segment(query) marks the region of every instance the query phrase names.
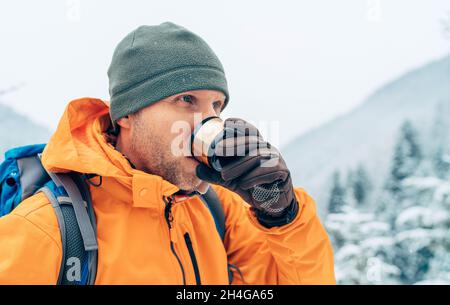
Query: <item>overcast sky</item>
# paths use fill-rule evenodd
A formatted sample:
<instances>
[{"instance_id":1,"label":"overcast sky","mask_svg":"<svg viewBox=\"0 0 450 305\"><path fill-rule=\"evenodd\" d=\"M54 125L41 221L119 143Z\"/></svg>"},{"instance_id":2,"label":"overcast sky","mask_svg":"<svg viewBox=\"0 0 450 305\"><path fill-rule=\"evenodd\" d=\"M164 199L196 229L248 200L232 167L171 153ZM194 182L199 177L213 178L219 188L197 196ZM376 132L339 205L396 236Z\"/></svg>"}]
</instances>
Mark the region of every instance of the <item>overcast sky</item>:
<instances>
[{"instance_id":1,"label":"overcast sky","mask_svg":"<svg viewBox=\"0 0 450 305\"><path fill-rule=\"evenodd\" d=\"M250 120L280 121L280 145L285 144L294 137L354 108L377 88L407 71L450 53L450 41L443 39L439 20L445 18L450 9L450 0L339 0L217 1L171 1L41 0L37 1L1 0L0 5L0 90L19 85L21 89L2 97L2 101L36 121L54 129L65 106L72 99L88 96L109 100L107 70L115 46L126 34L142 24L152 25L167 21L182 25L203 37L221 59L229 82L230 104L223 117L235 116Z\"/></svg>"}]
</instances>

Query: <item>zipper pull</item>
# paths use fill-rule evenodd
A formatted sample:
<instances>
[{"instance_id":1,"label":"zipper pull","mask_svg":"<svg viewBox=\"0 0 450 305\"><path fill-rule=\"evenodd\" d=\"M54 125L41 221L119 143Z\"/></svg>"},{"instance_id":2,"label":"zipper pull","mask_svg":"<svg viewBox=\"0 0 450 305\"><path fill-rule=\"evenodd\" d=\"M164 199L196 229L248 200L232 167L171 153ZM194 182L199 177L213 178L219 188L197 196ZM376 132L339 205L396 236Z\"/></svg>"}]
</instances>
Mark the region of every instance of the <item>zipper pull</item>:
<instances>
[{"instance_id":1,"label":"zipper pull","mask_svg":"<svg viewBox=\"0 0 450 305\"><path fill-rule=\"evenodd\" d=\"M172 206L172 198L168 197L163 197L163 201L164 201L166 205L164 211L164 215L166 220L169 227L170 228L171 228L171 224L173 219L172 218L171 208Z\"/></svg>"},{"instance_id":2,"label":"zipper pull","mask_svg":"<svg viewBox=\"0 0 450 305\"><path fill-rule=\"evenodd\" d=\"M176 232L174 228L174 221L172 213L172 206L173 198L171 197L167 197L165 198L163 197L164 202L166 203L165 214L166 220L168 224L169 228L169 231L170 239L172 243L176 243L177 241L177 237ZM167 198L167 202L166 200Z\"/></svg>"}]
</instances>

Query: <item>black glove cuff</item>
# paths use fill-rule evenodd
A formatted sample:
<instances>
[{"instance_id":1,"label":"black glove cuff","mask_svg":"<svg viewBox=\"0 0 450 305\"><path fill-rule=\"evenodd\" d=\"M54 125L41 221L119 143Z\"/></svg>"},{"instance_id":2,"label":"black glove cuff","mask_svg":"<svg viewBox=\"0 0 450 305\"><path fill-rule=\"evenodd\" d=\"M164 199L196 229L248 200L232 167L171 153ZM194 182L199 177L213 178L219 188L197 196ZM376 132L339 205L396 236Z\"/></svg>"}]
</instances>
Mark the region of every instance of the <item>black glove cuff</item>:
<instances>
[{"instance_id":1,"label":"black glove cuff","mask_svg":"<svg viewBox=\"0 0 450 305\"><path fill-rule=\"evenodd\" d=\"M254 212L260 224L267 228L271 228L277 226L282 226L290 223L294 220L298 213L299 209L299 205L295 198L294 198L292 202L283 212L280 216L275 217L268 214L263 211L254 208Z\"/></svg>"}]
</instances>

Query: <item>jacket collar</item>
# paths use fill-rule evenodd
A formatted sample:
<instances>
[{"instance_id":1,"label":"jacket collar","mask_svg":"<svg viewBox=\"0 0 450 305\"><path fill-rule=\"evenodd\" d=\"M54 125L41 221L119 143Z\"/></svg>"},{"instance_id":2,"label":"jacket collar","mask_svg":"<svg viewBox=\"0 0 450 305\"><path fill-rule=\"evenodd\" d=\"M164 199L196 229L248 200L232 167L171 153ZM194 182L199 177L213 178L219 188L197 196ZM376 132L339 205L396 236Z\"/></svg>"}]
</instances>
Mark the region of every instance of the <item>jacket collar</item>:
<instances>
[{"instance_id":1,"label":"jacket collar","mask_svg":"<svg viewBox=\"0 0 450 305\"><path fill-rule=\"evenodd\" d=\"M178 187L163 179L159 176L152 175L142 172L138 172L133 174L132 181L132 185L133 207L148 208L155 204L159 205L162 201L163 197L170 197L179 191Z\"/></svg>"}]
</instances>

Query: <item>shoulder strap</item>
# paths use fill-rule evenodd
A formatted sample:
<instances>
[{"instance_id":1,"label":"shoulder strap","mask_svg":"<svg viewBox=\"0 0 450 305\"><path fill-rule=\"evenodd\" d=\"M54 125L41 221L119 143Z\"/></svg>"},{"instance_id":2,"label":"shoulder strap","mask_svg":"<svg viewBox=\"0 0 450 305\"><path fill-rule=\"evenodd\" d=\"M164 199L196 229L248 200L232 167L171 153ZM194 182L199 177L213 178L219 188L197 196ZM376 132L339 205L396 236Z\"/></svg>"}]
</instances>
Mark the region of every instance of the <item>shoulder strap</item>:
<instances>
[{"instance_id":1,"label":"shoulder strap","mask_svg":"<svg viewBox=\"0 0 450 305\"><path fill-rule=\"evenodd\" d=\"M81 196L86 204L87 213L89 218L89 225L92 230L94 234L95 240L95 244L93 249L88 252L89 258L87 267L88 271L88 277L84 283L85 284L93 285L95 282L97 272L98 258L98 253L97 230L96 219L92 201L90 192L89 187L86 182L84 175L77 173L72 173L71 176L73 180L77 187L76 190L80 192Z\"/></svg>"},{"instance_id":2,"label":"shoulder strap","mask_svg":"<svg viewBox=\"0 0 450 305\"><path fill-rule=\"evenodd\" d=\"M225 213L223 207L219 198L212 186L209 186L208 190L205 194L201 195L202 201L206 204L210 211L214 219L217 230L223 242L224 240L226 230L225 221ZM233 269L239 274L244 284L245 282L244 277L239 267L228 262L228 270L229 284L232 284L234 278Z\"/></svg>"},{"instance_id":3,"label":"shoulder strap","mask_svg":"<svg viewBox=\"0 0 450 305\"><path fill-rule=\"evenodd\" d=\"M209 209L214 219L217 231L219 234L223 243L224 241L226 229L225 224L225 214L222 205L218 196L214 189L210 185L206 193L201 195L203 201ZM229 283L230 285L233 281L234 276L232 270L233 268L237 269L242 278L243 278L241 271L235 266L229 263L228 264L228 273Z\"/></svg>"},{"instance_id":4,"label":"shoulder strap","mask_svg":"<svg viewBox=\"0 0 450 305\"><path fill-rule=\"evenodd\" d=\"M94 250L98 249L97 240L95 232L90 222L90 218L87 212L87 203L84 199L77 185L73 179L75 178L74 175L64 174L57 174L49 172L51 178L57 187L63 187L69 198L64 198L67 202L71 203L76 217L76 221L79 227L80 231L83 241L84 250L87 251Z\"/></svg>"},{"instance_id":5,"label":"shoulder strap","mask_svg":"<svg viewBox=\"0 0 450 305\"><path fill-rule=\"evenodd\" d=\"M58 282L58 284L69 285L94 284L97 266L97 262L98 248L96 234L96 222L91 199L88 188L78 173L62 174L48 173L53 181L40 190L44 192L51 202L58 220L62 239L63 255Z\"/></svg>"},{"instance_id":6,"label":"shoulder strap","mask_svg":"<svg viewBox=\"0 0 450 305\"><path fill-rule=\"evenodd\" d=\"M206 193L201 195L202 200L206 204L210 211L214 219L217 230L223 242L224 241L225 233L225 214L219 198L217 194L210 185Z\"/></svg>"}]
</instances>

